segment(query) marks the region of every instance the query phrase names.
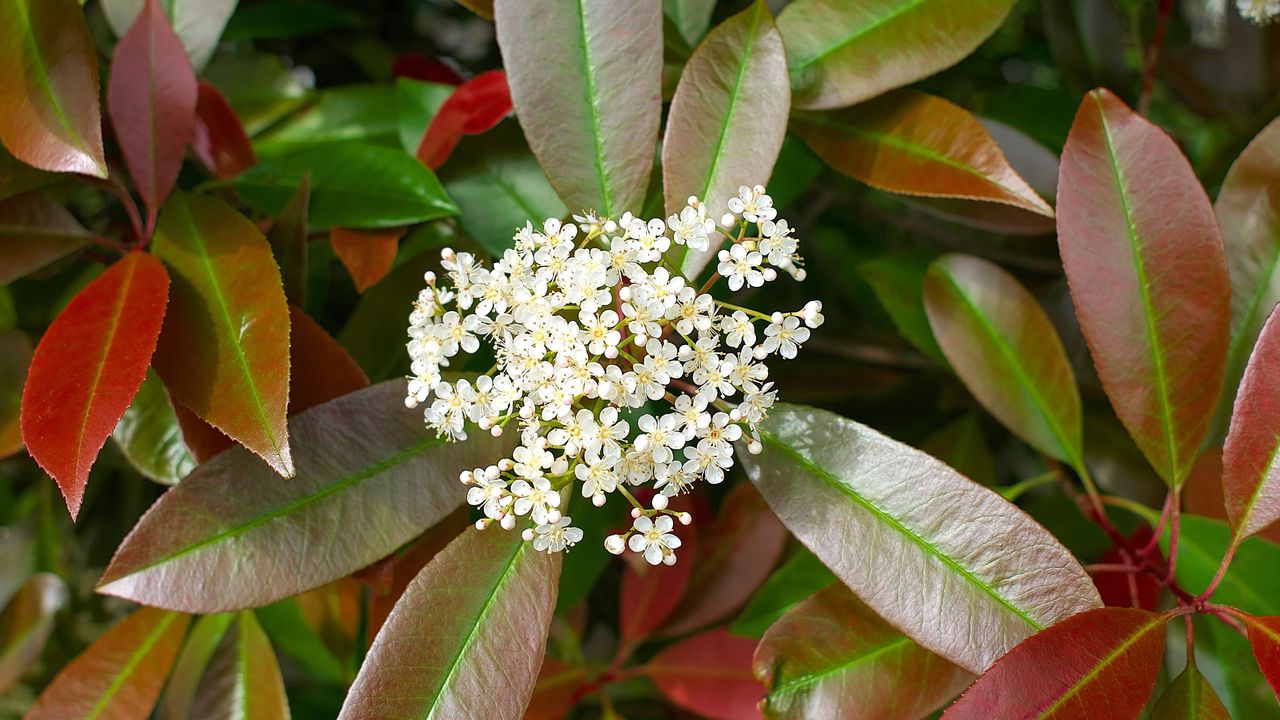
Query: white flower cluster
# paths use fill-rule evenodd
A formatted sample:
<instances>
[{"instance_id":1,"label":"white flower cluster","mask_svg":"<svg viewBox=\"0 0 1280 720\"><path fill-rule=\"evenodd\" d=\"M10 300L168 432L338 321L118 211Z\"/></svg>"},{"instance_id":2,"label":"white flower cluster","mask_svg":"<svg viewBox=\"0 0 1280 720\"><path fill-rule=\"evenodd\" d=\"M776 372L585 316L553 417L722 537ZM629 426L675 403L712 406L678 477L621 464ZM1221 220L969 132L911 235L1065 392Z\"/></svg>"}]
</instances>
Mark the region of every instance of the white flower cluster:
<instances>
[{"instance_id":1,"label":"white flower cluster","mask_svg":"<svg viewBox=\"0 0 1280 720\"><path fill-rule=\"evenodd\" d=\"M628 547L652 564L673 563L681 541L672 532L676 520L688 524L690 515L667 509L669 498L699 482L720 483L733 462L734 443L745 438L750 452L761 451L757 428L776 399L764 360L772 354L791 359L824 317L816 300L797 312L767 314L714 299L708 292L722 276L731 290L762 286L784 272L803 280L796 239L762 187L743 187L717 225L696 198L669 219L574 217L574 224L547 218L539 232L529 223L514 236L515 246L486 269L469 253L442 250L447 286L429 271L410 318L408 349L413 362L406 405L424 405L427 425L450 439L465 439L471 426L498 436L514 422L521 440L509 459L462 473L470 504L482 508L481 529L494 522L509 530L524 516L532 523L522 534L538 551L561 552L583 538L562 512L575 485L599 507L616 491L632 502L633 528L607 539L604 546L616 555ZM663 260L673 243L699 251L728 239L733 245L719 253L717 271L700 290L692 287ZM489 372L474 379L443 380L442 372L459 353L477 353L484 343L496 359ZM656 492L646 509L627 488L646 484Z\"/></svg>"},{"instance_id":2,"label":"white flower cluster","mask_svg":"<svg viewBox=\"0 0 1280 720\"><path fill-rule=\"evenodd\" d=\"M1280 0L1237 0L1237 7L1242 16L1259 24L1267 24L1280 18Z\"/></svg>"}]
</instances>

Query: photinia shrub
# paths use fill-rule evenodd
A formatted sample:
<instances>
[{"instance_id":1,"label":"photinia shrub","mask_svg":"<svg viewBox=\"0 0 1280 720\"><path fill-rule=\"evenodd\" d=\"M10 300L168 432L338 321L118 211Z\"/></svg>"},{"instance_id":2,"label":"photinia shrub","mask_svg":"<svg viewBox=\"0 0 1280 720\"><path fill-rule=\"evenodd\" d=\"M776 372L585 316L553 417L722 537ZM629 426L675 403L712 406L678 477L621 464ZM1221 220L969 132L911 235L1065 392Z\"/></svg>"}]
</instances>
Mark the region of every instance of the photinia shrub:
<instances>
[{"instance_id":1,"label":"photinia shrub","mask_svg":"<svg viewBox=\"0 0 1280 720\"><path fill-rule=\"evenodd\" d=\"M1280 95L1275 2L1136 0L483 0L349 4L315 0L0 0L0 718L322 718L1280 718L1280 282Z\"/></svg>"}]
</instances>

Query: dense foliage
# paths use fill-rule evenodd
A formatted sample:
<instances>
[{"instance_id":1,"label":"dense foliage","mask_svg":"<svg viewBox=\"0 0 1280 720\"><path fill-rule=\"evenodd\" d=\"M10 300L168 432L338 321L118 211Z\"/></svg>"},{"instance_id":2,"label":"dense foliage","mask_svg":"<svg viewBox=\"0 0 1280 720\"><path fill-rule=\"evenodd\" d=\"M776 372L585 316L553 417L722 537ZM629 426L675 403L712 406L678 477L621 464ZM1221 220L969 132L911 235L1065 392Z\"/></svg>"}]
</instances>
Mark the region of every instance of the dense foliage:
<instances>
[{"instance_id":1,"label":"dense foliage","mask_svg":"<svg viewBox=\"0 0 1280 720\"><path fill-rule=\"evenodd\" d=\"M1280 39L1273 0L465 0L0 0L0 717L55 718L927 718L1280 718L1280 318Z\"/></svg>"}]
</instances>

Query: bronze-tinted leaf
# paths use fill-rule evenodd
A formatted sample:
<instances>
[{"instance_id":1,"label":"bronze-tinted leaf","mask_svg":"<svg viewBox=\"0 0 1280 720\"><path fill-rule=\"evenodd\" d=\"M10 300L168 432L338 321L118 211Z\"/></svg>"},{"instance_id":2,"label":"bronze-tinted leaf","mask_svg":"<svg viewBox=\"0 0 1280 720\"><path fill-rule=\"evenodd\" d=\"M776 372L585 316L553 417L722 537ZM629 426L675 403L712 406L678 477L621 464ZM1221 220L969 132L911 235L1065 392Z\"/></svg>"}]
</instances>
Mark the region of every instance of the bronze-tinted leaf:
<instances>
[{"instance_id":1,"label":"bronze-tinted leaf","mask_svg":"<svg viewBox=\"0 0 1280 720\"><path fill-rule=\"evenodd\" d=\"M89 233L63 206L48 200L38 193L31 192L12 197L0 203L0 284L5 284L34 271L72 252L86 243Z\"/></svg>"},{"instance_id":2,"label":"bronze-tinted leaf","mask_svg":"<svg viewBox=\"0 0 1280 720\"><path fill-rule=\"evenodd\" d=\"M1233 528L1233 543L1260 531L1280 518L1280 469L1275 462L1280 450L1280 363L1280 314L1273 310L1262 330L1251 355L1240 385L1222 457L1222 484L1227 515Z\"/></svg>"},{"instance_id":3,"label":"bronze-tinted leaf","mask_svg":"<svg viewBox=\"0 0 1280 720\"><path fill-rule=\"evenodd\" d=\"M1164 690L1156 704L1152 707L1150 717L1154 720L1230 720L1230 715L1208 681L1196 666L1192 656L1183 672Z\"/></svg>"},{"instance_id":4,"label":"bronze-tinted leaf","mask_svg":"<svg viewBox=\"0 0 1280 720\"><path fill-rule=\"evenodd\" d=\"M66 585L58 576L48 573L38 573L27 580L0 613L0 693L6 692L18 681L33 662L39 658L53 628L55 614L66 604L69 596Z\"/></svg>"},{"instance_id":5,"label":"bronze-tinted leaf","mask_svg":"<svg viewBox=\"0 0 1280 720\"><path fill-rule=\"evenodd\" d=\"M201 617L194 622L179 654L159 705L158 715L163 720L189 720L197 691L210 661L236 616L232 612Z\"/></svg>"},{"instance_id":6,"label":"bronze-tinted leaf","mask_svg":"<svg viewBox=\"0 0 1280 720\"><path fill-rule=\"evenodd\" d=\"M751 660L756 647L756 640L731 635L724 627L695 635L664 648L644 666L643 671L654 683L666 698L681 707L713 720L744 720L760 716L756 707L764 693L764 687L752 676Z\"/></svg>"},{"instance_id":7,"label":"bronze-tinted leaf","mask_svg":"<svg viewBox=\"0 0 1280 720\"><path fill-rule=\"evenodd\" d=\"M251 611L242 611L237 616L209 660L192 704L191 720L288 720L290 713L280 669L270 642Z\"/></svg>"},{"instance_id":8,"label":"bronze-tinted leaf","mask_svg":"<svg viewBox=\"0 0 1280 720\"><path fill-rule=\"evenodd\" d=\"M485 531L468 529L430 562L405 592L376 638L347 697L339 719L410 717L423 718L491 718L495 720L520 720L532 695L542 662L555 601L562 555L538 553L516 533L493 528Z\"/></svg>"}]
</instances>

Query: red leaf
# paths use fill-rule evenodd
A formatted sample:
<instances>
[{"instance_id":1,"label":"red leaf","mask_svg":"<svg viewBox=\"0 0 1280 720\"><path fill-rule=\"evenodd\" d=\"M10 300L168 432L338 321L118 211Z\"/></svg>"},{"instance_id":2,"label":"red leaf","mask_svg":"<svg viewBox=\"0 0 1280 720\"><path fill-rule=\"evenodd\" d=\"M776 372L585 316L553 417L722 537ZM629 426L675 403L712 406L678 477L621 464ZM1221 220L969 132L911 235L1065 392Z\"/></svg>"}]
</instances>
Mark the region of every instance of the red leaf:
<instances>
[{"instance_id":1,"label":"red leaf","mask_svg":"<svg viewBox=\"0 0 1280 720\"><path fill-rule=\"evenodd\" d=\"M459 86L440 108L427 128L416 154L423 163L434 170L443 165L464 134L480 134L492 128L512 111L512 102L504 70L496 70L483 73Z\"/></svg>"},{"instance_id":2,"label":"red leaf","mask_svg":"<svg viewBox=\"0 0 1280 720\"><path fill-rule=\"evenodd\" d=\"M524 720L561 720L574 706L577 692L586 674L585 667L570 665L547 655L544 660L529 704L525 711Z\"/></svg>"},{"instance_id":3,"label":"red leaf","mask_svg":"<svg viewBox=\"0 0 1280 720\"><path fill-rule=\"evenodd\" d=\"M350 273L358 291L363 292L386 276L391 269L397 253L399 238L405 233L405 228L393 228L382 230L355 230L335 227L331 231L331 241L334 252Z\"/></svg>"},{"instance_id":4,"label":"red leaf","mask_svg":"<svg viewBox=\"0 0 1280 720\"><path fill-rule=\"evenodd\" d=\"M198 96L192 142L192 151L213 176L223 179L234 177L257 163L255 152L238 117L224 96L210 83L202 81L198 83Z\"/></svg>"},{"instance_id":5,"label":"red leaf","mask_svg":"<svg viewBox=\"0 0 1280 720\"><path fill-rule=\"evenodd\" d=\"M1074 615L1021 642L989 668L943 715L944 720L988 720L1012 717L1117 719L1128 720L1139 716L1154 688L1164 651L1166 617L1137 609L1101 608Z\"/></svg>"},{"instance_id":6,"label":"red leaf","mask_svg":"<svg viewBox=\"0 0 1280 720\"><path fill-rule=\"evenodd\" d=\"M696 635L663 649L643 669L665 697L680 707L716 720L733 720L761 717L757 704L765 694L765 687L752 675L752 660L758 641L731 635L724 627Z\"/></svg>"},{"instance_id":7,"label":"red leaf","mask_svg":"<svg viewBox=\"0 0 1280 720\"><path fill-rule=\"evenodd\" d=\"M369 584L373 590L368 606L367 636L370 644L390 614L395 604L413 580L439 552L462 533L470 523L465 509L460 509L444 519L401 551L357 572L353 576Z\"/></svg>"},{"instance_id":8,"label":"red leaf","mask_svg":"<svg viewBox=\"0 0 1280 720\"><path fill-rule=\"evenodd\" d=\"M403 77L428 82L456 86L464 83L464 78L448 65L438 60L431 59L420 53L401 53L394 58L392 72L393 78Z\"/></svg>"},{"instance_id":9,"label":"red leaf","mask_svg":"<svg viewBox=\"0 0 1280 720\"><path fill-rule=\"evenodd\" d=\"M635 556L628 556L621 582L620 601L620 629L622 644L633 647L659 627L672 613L680 602L688 585L697 551L697 543L693 529L696 525L677 528L683 544L676 564L651 566Z\"/></svg>"},{"instance_id":10,"label":"red leaf","mask_svg":"<svg viewBox=\"0 0 1280 720\"><path fill-rule=\"evenodd\" d=\"M171 191L181 168L184 151L192 139L197 100L196 78L183 46L171 27L157 0L146 0L141 12L116 46L108 88L108 111L127 166L139 193L152 213L156 213Z\"/></svg>"},{"instance_id":11,"label":"red leaf","mask_svg":"<svg viewBox=\"0 0 1280 720\"><path fill-rule=\"evenodd\" d=\"M1280 449L1280 385L1280 314L1273 309L1263 328L1250 357L1238 391L1224 448L1222 481L1226 511L1233 529L1236 542L1256 533L1280 518L1280 469L1274 462Z\"/></svg>"},{"instance_id":12,"label":"red leaf","mask_svg":"<svg viewBox=\"0 0 1280 720\"><path fill-rule=\"evenodd\" d=\"M699 543L700 553L694 562L688 586L670 624L663 628L662 634L668 636L680 635L722 620L746 603L773 570L782 553L789 534L753 486L747 483L738 483L726 496L706 539Z\"/></svg>"},{"instance_id":13,"label":"red leaf","mask_svg":"<svg viewBox=\"0 0 1280 720\"><path fill-rule=\"evenodd\" d=\"M1137 574L1124 572L1092 571L1091 576L1105 605L1116 607L1133 607L1153 611L1157 609L1161 586L1152 575L1147 573ZM1135 531L1130 537L1130 545L1137 547L1145 547L1152 538L1151 528L1144 525ZM1124 560L1119 549L1114 546L1100 554L1099 564L1122 564ZM1153 550L1158 559L1159 549Z\"/></svg>"},{"instance_id":14,"label":"red leaf","mask_svg":"<svg viewBox=\"0 0 1280 720\"><path fill-rule=\"evenodd\" d=\"M23 437L29 452L61 488L73 520L78 513L91 467L99 451L140 388L159 336L168 299L169 277L159 260L138 251L122 258L78 293L56 318L38 344L24 389L21 409Z\"/></svg>"},{"instance_id":15,"label":"red leaf","mask_svg":"<svg viewBox=\"0 0 1280 720\"><path fill-rule=\"evenodd\" d=\"M1247 616L1238 615L1245 623L1250 644L1259 667L1276 695L1280 699L1280 617Z\"/></svg>"}]
</instances>

